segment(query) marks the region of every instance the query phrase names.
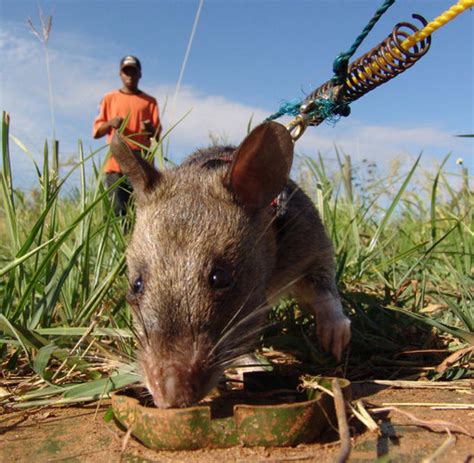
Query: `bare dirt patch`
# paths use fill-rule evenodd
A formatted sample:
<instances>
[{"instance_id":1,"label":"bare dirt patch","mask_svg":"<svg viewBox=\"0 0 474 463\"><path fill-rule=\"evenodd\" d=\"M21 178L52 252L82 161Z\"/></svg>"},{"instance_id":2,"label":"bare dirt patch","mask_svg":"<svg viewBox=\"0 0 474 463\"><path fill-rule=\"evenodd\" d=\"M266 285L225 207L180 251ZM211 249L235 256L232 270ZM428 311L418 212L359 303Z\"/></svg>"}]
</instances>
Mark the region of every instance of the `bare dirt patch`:
<instances>
[{"instance_id":1,"label":"bare dirt patch","mask_svg":"<svg viewBox=\"0 0 474 463\"><path fill-rule=\"evenodd\" d=\"M154 451L148 449L130 437L122 451L126 433L119 429L113 421L108 423L103 420L110 403L77 407L52 407L23 411L5 412L0 419L0 462L37 462L61 461L76 462L119 461L188 462L233 461L316 461L320 462L333 461L339 451L338 436L334 430L329 430L317 443L289 448L249 448L237 447L226 449L204 449L186 452ZM446 443L446 448L435 461L440 462L474 462L474 438L460 434L453 434L454 438L450 440L447 432L436 433L413 424L411 420L402 414L391 411L386 413L375 415L381 428L379 433L365 431L353 418L350 423L353 449L349 461L358 462L380 461L403 462L419 461L432 455ZM407 411L420 420L443 420L464 428L474 435L474 409L436 410L415 404L427 403L474 404L473 391L437 390L395 389L384 387L353 385L354 398L363 397L365 402L380 407L390 404L414 404L409 406L395 405L400 409Z\"/></svg>"}]
</instances>

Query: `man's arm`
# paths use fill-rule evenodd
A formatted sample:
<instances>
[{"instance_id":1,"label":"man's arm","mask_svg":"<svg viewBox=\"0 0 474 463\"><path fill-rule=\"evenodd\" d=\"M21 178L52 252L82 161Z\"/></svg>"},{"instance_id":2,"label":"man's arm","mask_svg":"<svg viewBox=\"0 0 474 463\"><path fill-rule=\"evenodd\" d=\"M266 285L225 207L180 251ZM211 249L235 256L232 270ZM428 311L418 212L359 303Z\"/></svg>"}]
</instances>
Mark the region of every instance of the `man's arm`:
<instances>
[{"instance_id":1,"label":"man's arm","mask_svg":"<svg viewBox=\"0 0 474 463\"><path fill-rule=\"evenodd\" d=\"M123 117L111 117L113 113L111 115L110 106L110 95L105 95L101 101L99 107L99 112L97 116L94 121L93 126L92 134L94 139L100 138L106 135L113 129L118 129L121 125L123 121Z\"/></svg>"},{"instance_id":2,"label":"man's arm","mask_svg":"<svg viewBox=\"0 0 474 463\"><path fill-rule=\"evenodd\" d=\"M97 139L102 137L109 133L109 132L112 128L114 129L118 129L121 125L123 121L122 117L116 116L118 117L115 117L109 121L105 121L100 123L97 127L93 135L94 138Z\"/></svg>"}]
</instances>

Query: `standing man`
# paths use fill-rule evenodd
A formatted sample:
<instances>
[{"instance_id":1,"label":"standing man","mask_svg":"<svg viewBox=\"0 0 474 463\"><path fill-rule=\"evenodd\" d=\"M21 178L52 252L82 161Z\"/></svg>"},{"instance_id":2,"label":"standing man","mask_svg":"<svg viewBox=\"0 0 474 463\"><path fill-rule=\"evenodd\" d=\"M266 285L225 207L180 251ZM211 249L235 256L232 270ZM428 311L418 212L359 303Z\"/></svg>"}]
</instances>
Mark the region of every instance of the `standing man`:
<instances>
[{"instance_id":1,"label":"standing man","mask_svg":"<svg viewBox=\"0 0 474 463\"><path fill-rule=\"evenodd\" d=\"M126 137L126 142L137 156L141 156L141 148L150 146L151 138L159 139L161 128L158 105L156 99L140 90L137 85L141 77L141 64L137 57L128 55L120 61L120 76L123 86L118 90L105 94L100 104L99 113L93 124L93 137L97 139L107 135L107 141L109 145L115 131L127 120L123 133ZM111 191L111 201L116 215L125 215L126 207L131 191L131 186L123 184ZM106 187L109 187L123 176L119 165L111 152L104 167Z\"/></svg>"}]
</instances>

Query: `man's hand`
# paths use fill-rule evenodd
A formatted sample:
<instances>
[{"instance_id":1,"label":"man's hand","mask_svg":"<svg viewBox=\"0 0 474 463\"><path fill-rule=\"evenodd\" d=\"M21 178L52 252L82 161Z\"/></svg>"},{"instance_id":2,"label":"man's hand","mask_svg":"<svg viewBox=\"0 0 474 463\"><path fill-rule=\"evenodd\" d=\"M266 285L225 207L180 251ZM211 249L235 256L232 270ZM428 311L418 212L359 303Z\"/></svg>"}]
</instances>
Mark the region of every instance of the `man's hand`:
<instances>
[{"instance_id":1,"label":"man's hand","mask_svg":"<svg viewBox=\"0 0 474 463\"><path fill-rule=\"evenodd\" d=\"M109 124L111 128L118 129L121 125L123 121L123 118L119 116L115 117L109 121Z\"/></svg>"},{"instance_id":2,"label":"man's hand","mask_svg":"<svg viewBox=\"0 0 474 463\"><path fill-rule=\"evenodd\" d=\"M96 131L93 135L95 139L101 138L109 133L111 129L118 129L121 125L124 119L122 117L116 116L118 117L115 117L109 121L105 121L103 122L97 127Z\"/></svg>"},{"instance_id":3,"label":"man's hand","mask_svg":"<svg viewBox=\"0 0 474 463\"><path fill-rule=\"evenodd\" d=\"M153 125L150 120L142 120L141 123L141 132L144 132L152 136L155 130L154 126Z\"/></svg>"}]
</instances>

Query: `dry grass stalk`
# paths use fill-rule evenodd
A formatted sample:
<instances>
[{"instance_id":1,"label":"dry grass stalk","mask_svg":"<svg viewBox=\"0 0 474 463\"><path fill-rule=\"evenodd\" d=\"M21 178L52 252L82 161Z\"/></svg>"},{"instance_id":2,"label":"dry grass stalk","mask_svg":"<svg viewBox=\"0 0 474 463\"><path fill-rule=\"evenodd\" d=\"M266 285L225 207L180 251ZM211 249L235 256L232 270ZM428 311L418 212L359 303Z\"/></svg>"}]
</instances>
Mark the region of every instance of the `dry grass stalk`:
<instances>
[{"instance_id":1,"label":"dry grass stalk","mask_svg":"<svg viewBox=\"0 0 474 463\"><path fill-rule=\"evenodd\" d=\"M101 317L106 306L104 305L97 314L93 316L92 320L89 326L85 332L70 351L69 354L54 374L51 380L54 380L62 370L69 360L69 357L73 355L78 348L84 341L93 331L100 320L100 316ZM73 365L66 377L73 371L76 366L77 365Z\"/></svg>"},{"instance_id":2,"label":"dry grass stalk","mask_svg":"<svg viewBox=\"0 0 474 463\"><path fill-rule=\"evenodd\" d=\"M449 429L446 429L448 436L447 438L441 445L433 454L422 460L422 463L433 463L450 447L456 443L456 438L450 433Z\"/></svg>"},{"instance_id":3,"label":"dry grass stalk","mask_svg":"<svg viewBox=\"0 0 474 463\"><path fill-rule=\"evenodd\" d=\"M391 411L398 413L408 418L415 425L427 428L432 431L437 433L449 431L466 435L470 437L474 437L474 435L465 428L456 424L447 421L441 420L423 420L410 413L392 406L387 407L370 409L372 413L385 413Z\"/></svg>"},{"instance_id":4,"label":"dry grass stalk","mask_svg":"<svg viewBox=\"0 0 474 463\"><path fill-rule=\"evenodd\" d=\"M474 409L474 404L470 403L467 404L463 403L431 403L417 402L419 403L413 402L387 402L380 405L391 407L389 406L397 406L420 407L428 407L434 409L446 409L444 410L452 409L450 410L459 409Z\"/></svg>"},{"instance_id":5,"label":"dry grass stalk","mask_svg":"<svg viewBox=\"0 0 474 463\"><path fill-rule=\"evenodd\" d=\"M418 381L396 380L370 380L366 381L361 381L361 383L370 384L384 385L396 388L409 389L434 389L467 390L471 390L473 386L473 382L470 380L448 381Z\"/></svg>"},{"instance_id":6,"label":"dry grass stalk","mask_svg":"<svg viewBox=\"0 0 474 463\"><path fill-rule=\"evenodd\" d=\"M325 393L334 398L334 394L331 390L326 388L320 384L319 384L317 379L311 376L306 375L302 377L301 378L301 384L299 385L299 389L301 390L312 389L321 391Z\"/></svg>"},{"instance_id":7,"label":"dry grass stalk","mask_svg":"<svg viewBox=\"0 0 474 463\"><path fill-rule=\"evenodd\" d=\"M379 426L373 419L365 407L362 400L357 400L354 405L350 405L351 410L355 417L371 431L379 431Z\"/></svg>"},{"instance_id":8,"label":"dry grass stalk","mask_svg":"<svg viewBox=\"0 0 474 463\"><path fill-rule=\"evenodd\" d=\"M444 359L442 363L436 367L435 371L438 373L443 373L452 366L458 361L464 357L474 352L474 346L470 346L459 350L455 352L445 359Z\"/></svg>"},{"instance_id":9,"label":"dry grass stalk","mask_svg":"<svg viewBox=\"0 0 474 463\"><path fill-rule=\"evenodd\" d=\"M332 385L334 396L334 401L338 425L338 429L341 443L340 449L335 461L339 463L342 463L347 461L350 455L351 449L351 441L349 428L346 413L346 405L338 379L336 378L332 381Z\"/></svg>"},{"instance_id":10,"label":"dry grass stalk","mask_svg":"<svg viewBox=\"0 0 474 463\"><path fill-rule=\"evenodd\" d=\"M125 451L131 436L133 427L130 427L127 431L123 439L121 449L122 455Z\"/></svg>"},{"instance_id":11,"label":"dry grass stalk","mask_svg":"<svg viewBox=\"0 0 474 463\"><path fill-rule=\"evenodd\" d=\"M53 144L56 140L55 133L55 121L53 100L52 87L52 81L48 48L48 43L52 27L52 17L50 14L46 20L42 10L39 6L38 8L42 34L41 35L35 27L31 18L28 18L27 22L31 30L43 47L45 52L45 59L48 83L48 92L52 126Z\"/></svg>"}]
</instances>

